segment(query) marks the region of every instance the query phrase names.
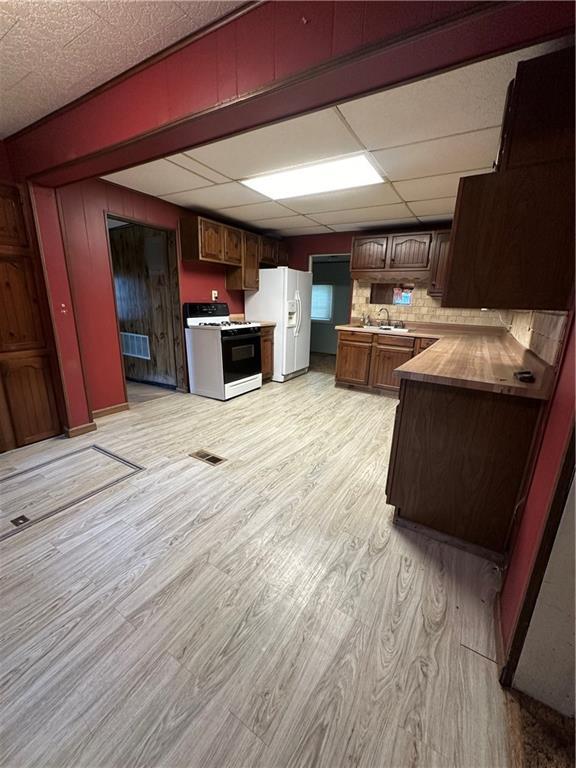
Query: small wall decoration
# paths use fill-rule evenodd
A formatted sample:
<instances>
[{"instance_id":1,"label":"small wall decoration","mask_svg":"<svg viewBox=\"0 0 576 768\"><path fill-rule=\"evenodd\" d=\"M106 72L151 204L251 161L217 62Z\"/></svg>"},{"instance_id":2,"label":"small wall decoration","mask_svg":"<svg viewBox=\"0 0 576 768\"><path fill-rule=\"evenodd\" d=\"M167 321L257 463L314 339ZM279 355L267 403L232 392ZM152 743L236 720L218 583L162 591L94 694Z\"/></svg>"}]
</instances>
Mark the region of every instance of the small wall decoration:
<instances>
[{"instance_id":1,"label":"small wall decoration","mask_svg":"<svg viewBox=\"0 0 576 768\"><path fill-rule=\"evenodd\" d=\"M396 305L410 306L412 303L412 288L395 287L393 293L393 304Z\"/></svg>"}]
</instances>

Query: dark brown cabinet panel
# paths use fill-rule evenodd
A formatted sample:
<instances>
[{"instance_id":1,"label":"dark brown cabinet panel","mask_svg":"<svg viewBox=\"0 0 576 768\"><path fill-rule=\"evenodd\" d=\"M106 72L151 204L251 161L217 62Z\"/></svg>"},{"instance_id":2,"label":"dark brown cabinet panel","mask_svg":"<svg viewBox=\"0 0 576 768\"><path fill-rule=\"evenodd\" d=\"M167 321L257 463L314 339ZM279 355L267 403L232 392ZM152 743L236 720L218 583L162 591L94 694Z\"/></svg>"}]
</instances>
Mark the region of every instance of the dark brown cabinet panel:
<instances>
[{"instance_id":1,"label":"dark brown cabinet panel","mask_svg":"<svg viewBox=\"0 0 576 768\"><path fill-rule=\"evenodd\" d=\"M415 234L397 235L392 237L389 259L388 269L393 270L424 270L429 268L430 246L432 237L431 233Z\"/></svg>"},{"instance_id":2,"label":"dark brown cabinet panel","mask_svg":"<svg viewBox=\"0 0 576 768\"><path fill-rule=\"evenodd\" d=\"M18 188L13 186L0 184L0 241L4 247L9 246L13 246L24 248L29 247L29 240L19 192Z\"/></svg>"},{"instance_id":3,"label":"dark brown cabinet panel","mask_svg":"<svg viewBox=\"0 0 576 768\"><path fill-rule=\"evenodd\" d=\"M367 386L369 382L372 347L371 343L344 340L340 337L337 350L336 372L335 376L337 382L352 384L363 386Z\"/></svg>"},{"instance_id":4,"label":"dark brown cabinet panel","mask_svg":"<svg viewBox=\"0 0 576 768\"><path fill-rule=\"evenodd\" d=\"M498 309L567 309L571 306L574 282L574 174L571 164L561 163L527 166L504 172L465 177L460 180L454 223L448 257L447 275L441 306L464 308L487 307Z\"/></svg>"},{"instance_id":5,"label":"dark brown cabinet panel","mask_svg":"<svg viewBox=\"0 0 576 768\"><path fill-rule=\"evenodd\" d=\"M24 187L0 185L0 451L5 451L62 433L61 420L64 408L43 276L27 193Z\"/></svg>"},{"instance_id":6,"label":"dark brown cabinet panel","mask_svg":"<svg viewBox=\"0 0 576 768\"><path fill-rule=\"evenodd\" d=\"M38 355L21 357L0 361L0 374L4 396L9 408L13 433L18 446L26 445L58 434L61 430L54 388L50 355Z\"/></svg>"},{"instance_id":7,"label":"dark brown cabinet panel","mask_svg":"<svg viewBox=\"0 0 576 768\"><path fill-rule=\"evenodd\" d=\"M352 252L350 266L350 270L382 270L386 268L386 260L388 241L388 237L353 237Z\"/></svg>"},{"instance_id":8,"label":"dark brown cabinet panel","mask_svg":"<svg viewBox=\"0 0 576 768\"><path fill-rule=\"evenodd\" d=\"M289 266L289 251L288 246L285 241L278 241L278 247L277 266Z\"/></svg>"},{"instance_id":9,"label":"dark brown cabinet panel","mask_svg":"<svg viewBox=\"0 0 576 768\"><path fill-rule=\"evenodd\" d=\"M220 262L224 260L223 239L223 226L217 223L204 219L200 219L200 251L202 259Z\"/></svg>"},{"instance_id":10,"label":"dark brown cabinet panel","mask_svg":"<svg viewBox=\"0 0 576 768\"><path fill-rule=\"evenodd\" d=\"M239 229L228 227L224 227L224 261L229 264L236 264L240 265L242 260L242 242L243 232Z\"/></svg>"},{"instance_id":11,"label":"dark brown cabinet panel","mask_svg":"<svg viewBox=\"0 0 576 768\"><path fill-rule=\"evenodd\" d=\"M432 245L430 263L430 280L428 290L428 294L434 298L441 298L443 294L446 280L448 263L448 255L451 231L436 232L434 238Z\"/></svg>"},{"instance_id":12,"label":"dark brown cabinet panel","mask_svg":"<svg viewBox=\"0 0 576 768\"><path fill-rule=\"evenodd\" d=\"M4 257L0 255L0 351L4 352L45 347L45 341L39 309L39 303L32 258L26 257L10 256Z\"/></svg>"},{"instance_id":13,"label":"dark brown cabinet panel","mask_svg":"<svg viewBox=\"0 0 576 768\"><path fill-rule=\"evenodd\" d=\"M531 164L562 160L573 161L574 157L574 48L570 47L538 58L520 62L514 80L511 85L504 120L499 161L499 170L508 170Z\"/></svg>"},{"instance_id":14,"label":"dark brown cabinet panel","mask_svg":"<svg viewBox=\"0 0 576 768\"><path fill-rule=\"evenodd\" d=\"M410 525L414 523L496 553L505 552L541 407L539 400L408 380L402 380L387 485L387 501L396 507L396 522Z\"/></svg>"},{"instance_id":15,"label":"dark brown cabinet panel","mask_svg":"<svg viewBox=\"0 0 576 768\"><path fill-rule=\"evenodd\" d=\"M394 375L394 370L401 365L412 358L412 349L393 346L373 345L369 383L375 389L398 390L400 385L400 379Z\"/></svg>"},{"instance_id":16,"label":"dark brown cabinet panel","mask_svg":"<svg viewBox=\"0 0 576 768\"><path fill-rule=\"evenodd\" d=\"M261 368L263 381L267 381L271 379L273 374L274 340L274 327L268 326L263 326L261 329Z\"/></svg>"},{"instance_id":17,"label":"dark brown cabinet panel","mask_svg":"<svg viewBox=\"0 0 576 768\"><path fill-rule=\"evenodd\" d=\"M226 287L230 290L258 290L259 284L259 267L261 243L261 237L252 233L242 232L241 261L241 266L227 271L226 276Z\"/></svg>"},{"instance_id":18,"label":"dark brown cabinet panel","mask_svg":"<svg viewBox=\"0 0 576 768\"><path fill-rule=\"evenodd\" d=\"M262 242L260 258L261 263L273 266L277 266L278 258L278 241L267 237L262 237Z\"/></svg>"}]
</instances>

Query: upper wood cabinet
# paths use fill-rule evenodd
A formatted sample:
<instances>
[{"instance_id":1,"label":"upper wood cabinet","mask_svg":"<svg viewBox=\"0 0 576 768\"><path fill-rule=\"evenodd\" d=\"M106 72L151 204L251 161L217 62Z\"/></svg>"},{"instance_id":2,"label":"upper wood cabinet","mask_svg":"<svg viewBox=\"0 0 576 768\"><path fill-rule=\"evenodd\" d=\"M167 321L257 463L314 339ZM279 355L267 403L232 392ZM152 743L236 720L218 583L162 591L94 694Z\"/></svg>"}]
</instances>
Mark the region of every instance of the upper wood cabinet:
<instances>
[{"instance_id":1,"label":"upper wood cabinet","mask_svg":"<svg viewBox=\"0 0 576 768\"><path fill-rule=\"evenodd\" d=\"M224 226L224 261L227 263L234 263L240 265L242 260L243 234L242 230L226 226Z\"/></svg>"},{"instance_id":2,"label":"upper wood cabinet","mask_svg":"<svg viewBox=\"0 0 576 768\"><path fill-rule=\"evenodd\" d=\"M508 170L531 164L564 160L572 161L574 157L574 48L570 47L538 58L520 62L517 68L516 77L510 84L504 118L498 162L498 170Z\"/></svg>"},{"instance_id":3,"label":"upper wood cabinet","mask_svg":"<svg viewBox=\"0 0 576 768\"><path fill-rule=\"evenodd\" d=\"M430 257L430 246L432 238L431 233L427 233L415 234L398 235L391 237L391 244L388 268L392 270L409 270L413 269L418 270L428 269Z\"/></svg>"},{"instance_id":4,"label":"upper wood cabinet","mask_svg":"<svg viewBox=\"0 0 576 768\"><path fill-rule=\"evenodd\" d=\"M287 243L283 240L278 241L277 250L277 266L289 266L289 251Z\"/></svg>"},{"instance_id":5,"label":"upper wood cabinet","mask_svg":"<svg viewBox=\"0 0 576 768\"><path fill-rule=\"evenodd\" d=\"M268 237L263 236L261 239L262 241L260 257L261 263L273 266L277 266L278 262L278 241Z\"/></svg>"},{"instance_id":6,"label":"upper wood cabinet","mask_svg":"<svg viewBox=\"0 0 576 768\"><path fill-rule=\"evenodd\" d=\"M388 242L388 238L384 236L372 236L368 237L353 237L352 252L350 264L351 271L358 270L382 270L386 268L386 259Z\"/></svg>"},{"instance_id":7,"label":"upper wood cabinet","mask_svg":"<svg viewBox=\"0 0 576 768\"><path fill-rule=\"evenodd\" d=\"M571 164L563 162L526 166L505 172L465 177L460 183L448 257L447 275L442 300L442 306L465 308L486 307L498 309L567 309L571 306L574 284L574 178Z\"/></svg>"},{"instance_id":8,"label":"upper wood cabinet","mask_svg":"<svg viewBox=\"0 0 576 768\"><path fill-rule=\"evenodd\" d=\"M465 177L460 180L441 305L448 307L481 307L519 309L564 310L572 306L574 279L574 179L573 166L574 138L574 52L572 48L518 64L516 79L509 93L497 173Z\"/></svg>"},{"instance_id":9,"label":"upper wood cabinet","mask_svg":"<svg viewBox=\"0 0 576 768\"><path fill-rule=\"evenodd\" d=\"M436 232L434 238L431 249L430 264L430 280L428 290L428 294L434 298L441 298L443 294L446 279L448 262L448 252L451 232L449 231Z\"/></svg>"},{"instance_id":10,"label":"upper wood cabinet","mask_svg":"<svg viewBox=\"0 0 576 768\"><path fill-rule=\"evenodd\" d=\"M241 265L235 269L228 270L226 276L226 287L230 290L258 290L259 286L259 268L261 245L261 237L253 233L245 232L241 232L242 237L241 246Z\"/></svg>"},{"instance_id":11,"label":"upper wood cabinet","mask_svg":"<svg viewBox=\"0 0 576 768\"><path fill-rule=\"evenodd\" d=\"M200 259L216 261L220 262L224 260L223 239L224 241L223 232L224 229L222 225L206 219L200 219Z\"/></svg>"}]
</instances>

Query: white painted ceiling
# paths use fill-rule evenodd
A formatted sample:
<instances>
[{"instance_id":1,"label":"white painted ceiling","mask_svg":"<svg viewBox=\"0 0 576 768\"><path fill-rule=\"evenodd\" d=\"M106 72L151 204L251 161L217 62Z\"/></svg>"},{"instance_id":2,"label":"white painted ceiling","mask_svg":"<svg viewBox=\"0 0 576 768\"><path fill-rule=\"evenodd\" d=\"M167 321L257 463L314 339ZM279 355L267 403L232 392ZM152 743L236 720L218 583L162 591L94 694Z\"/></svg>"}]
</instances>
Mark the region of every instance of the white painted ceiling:
<instances>
[{"instance_id":1,"label":"white painted ceiling","mask_svg":"<svg viewBox=\"0 0 576 768\"><path fill-rule=\"evenodd\" d=\"M501 122L508 83L514 76L518 62L560 48L564 43L548 43L457 69L428 79L352 101L325 110L246 133L105 177L109 181L135 189L192 209L231 219L263 231L289 236L415 224L419 222L451 220L460 176L489 172L498 150ZM386 183L360 188L273 201L239 183L241 179L328 158L364 152L387 179Z\"/></svg>"},{"instance_id":2,"label":"white painted ceiling","mask_svg":"<svg viewBox=\"0 0 576 768\"><path fill-rule=\"evenodd\" d=\"M136 0L0 0L0 138L10 135L77 98L175 42L215 21L245 3L216 0L204 1Z\"/></svg>"}]
</instances>

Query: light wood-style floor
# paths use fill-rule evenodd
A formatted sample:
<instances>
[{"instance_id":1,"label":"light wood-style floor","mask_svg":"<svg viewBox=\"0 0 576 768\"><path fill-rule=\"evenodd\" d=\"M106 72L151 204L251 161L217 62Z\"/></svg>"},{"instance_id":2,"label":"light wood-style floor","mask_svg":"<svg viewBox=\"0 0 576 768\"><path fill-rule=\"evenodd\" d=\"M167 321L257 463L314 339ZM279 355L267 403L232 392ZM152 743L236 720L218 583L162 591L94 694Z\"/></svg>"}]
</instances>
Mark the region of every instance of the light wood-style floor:
<instances>
[{"instance_id":1,"label":"light wood-style floor","mask_svg":"<svg viewBox=\"0 0 576 768\"><path fill-rule=\"evenodd\" d=\"M491 563L392 526L384 488L396 399L333 388L333 377L316 371L285 384L268 384L261 390L224 403L179 393L135 405L131 410L100 419L97 432L71 441L55 439L0 457L0 477L95 442L147 469L59 515L27 529L1 544L1 766L10 767L127 768L145 766L168 768L400 768L406 766L465 768L505 768L508 764L504 698L497 682L491 605L499 577ZM202 447L228 459L212 467L187 455Z\"/></svg>"}]
</instances>

